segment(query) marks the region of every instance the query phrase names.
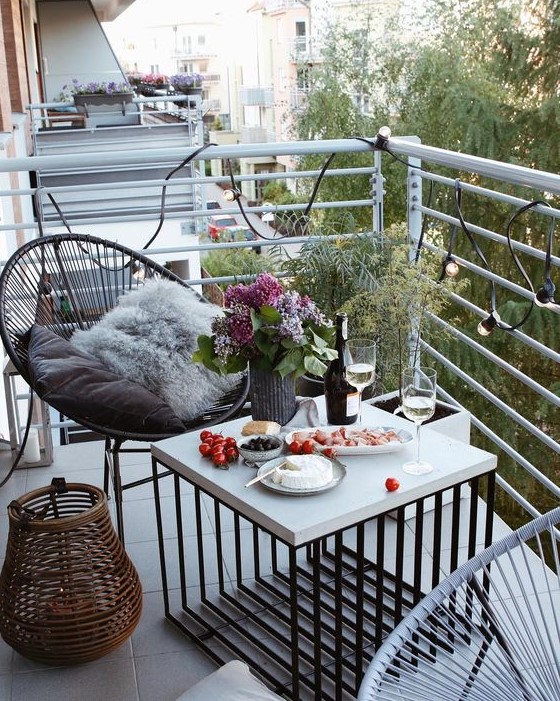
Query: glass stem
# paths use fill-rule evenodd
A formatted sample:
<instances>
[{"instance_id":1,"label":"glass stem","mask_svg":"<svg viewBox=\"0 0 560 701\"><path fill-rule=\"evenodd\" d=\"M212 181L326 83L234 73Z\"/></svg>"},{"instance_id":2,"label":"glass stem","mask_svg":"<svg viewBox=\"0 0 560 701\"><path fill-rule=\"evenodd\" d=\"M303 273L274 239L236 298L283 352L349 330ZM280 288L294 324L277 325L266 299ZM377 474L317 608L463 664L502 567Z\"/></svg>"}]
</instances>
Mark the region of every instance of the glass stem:
<instances>
[{"instance_id":1,"label":"glass stem","mask_svg":"<svg viewBox=\"0 0 560 701\"><path fill-rule=\"evenodd\" d=\"M358 424L361 424L362 420L362 392L364 390L362 390L360 391L359 392L359 407L358 420Z\"/></svg>"},{"instance_id":2,"label":"glass stem","mask_svg":"<svg viewBox=\"0 0 560 701\"><path fill-rule=\"evenodd\" d=\"M420 432L421 422L416 422L416 428L417 448L417 457L416 462L420 464Z\"/></svg>"}]
</instances>

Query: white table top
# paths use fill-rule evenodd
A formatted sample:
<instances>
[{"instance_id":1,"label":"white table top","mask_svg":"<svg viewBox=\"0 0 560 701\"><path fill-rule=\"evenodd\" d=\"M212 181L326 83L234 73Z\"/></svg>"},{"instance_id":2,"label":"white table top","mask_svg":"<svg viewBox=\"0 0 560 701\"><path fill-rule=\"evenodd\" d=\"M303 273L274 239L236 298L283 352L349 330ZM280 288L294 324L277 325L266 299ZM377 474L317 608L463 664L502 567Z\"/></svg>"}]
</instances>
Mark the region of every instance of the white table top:
<instances>
[{"instance_id":1,"label":"white table top","mask_svg":"<svg viewBox=\"0 0 560 701\"><path fill-rule=\"evenodd\" d=\"M231 464L229 470L218 469L198 452L199 430L152 444L152 454L167 466L271 532L289 544L298 546L434 493L490 471L496 467L497 459L495 455L450 438L422 426L421 456L433 464L434 470L426 475L417 476L404 473L402 469L403 462L416 458L416 444L415 440L395 452L376 455L340 456L340 460L346 467L347 475L338 486L326 492L304 496L291 496L274 492L259 483L248 488L244 486L256 473L255 469L244 464L242 460ZM415 435L415 426L408 421L364 403L361 424L371 426L392 426L404 428ZM239 438L241 428L251 417L245 417L212 427L210 430ZM396 492L387 492L384 481L390 476L398 479L401 486ZM324 411L320 405L320 418Z\"/></svg>"}]
</instances>

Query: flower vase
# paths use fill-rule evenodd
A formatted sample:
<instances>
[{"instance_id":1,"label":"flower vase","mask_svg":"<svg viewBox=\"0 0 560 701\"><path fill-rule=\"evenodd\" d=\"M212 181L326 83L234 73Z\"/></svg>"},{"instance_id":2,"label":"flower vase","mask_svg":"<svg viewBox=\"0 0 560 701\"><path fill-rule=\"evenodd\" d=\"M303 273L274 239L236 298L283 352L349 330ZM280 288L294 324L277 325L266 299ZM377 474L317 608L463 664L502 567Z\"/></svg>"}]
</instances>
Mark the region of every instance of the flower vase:
<instances>
[{"instance_id":1,"label":"flower vase","mask_svg":"<svg viewBox=\"0 0 560 701\"><path fill-rule=\"evenodd\" d=\"M255 420L268 420L284 425L292 418L296 411L296 388L293 374L283 378L278 374L255 367L255 363L250 363L251 416Z\"/></svg>"}]
</instances>

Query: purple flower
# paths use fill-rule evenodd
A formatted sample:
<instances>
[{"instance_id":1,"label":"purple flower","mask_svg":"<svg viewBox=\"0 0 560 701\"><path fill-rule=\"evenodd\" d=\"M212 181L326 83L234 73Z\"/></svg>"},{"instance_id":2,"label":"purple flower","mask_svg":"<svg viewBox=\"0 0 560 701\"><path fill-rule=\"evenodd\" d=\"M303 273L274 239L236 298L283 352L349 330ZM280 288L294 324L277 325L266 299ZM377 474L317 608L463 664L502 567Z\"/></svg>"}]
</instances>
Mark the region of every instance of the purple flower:
<instances>
[{"instance_id":1,"label":"purple flower","mask_svg":"<svg viewBox=\"0 0 560 701\"><path fill-rule=\"evenodd\" d=\"M290 358L288 365L295 357L294 371L303 372L304 357L313 356L318 359L328 360L334 357L329 352L317 348L315 341L317 333L325 339L332 338L332 326L309 297L304 297L293 291L285 291L281 283L269 273L260 273L252 284L248 285L242 283L228 286L225 295L225 313L212 322L213 341L210 359L227 372L228 368L239 369L239 363L259 356L273 371L286 358ZM277 311L271 313L270 307ZM294 355L295 347L299 353Z\"/></svg>"}]
</instances>

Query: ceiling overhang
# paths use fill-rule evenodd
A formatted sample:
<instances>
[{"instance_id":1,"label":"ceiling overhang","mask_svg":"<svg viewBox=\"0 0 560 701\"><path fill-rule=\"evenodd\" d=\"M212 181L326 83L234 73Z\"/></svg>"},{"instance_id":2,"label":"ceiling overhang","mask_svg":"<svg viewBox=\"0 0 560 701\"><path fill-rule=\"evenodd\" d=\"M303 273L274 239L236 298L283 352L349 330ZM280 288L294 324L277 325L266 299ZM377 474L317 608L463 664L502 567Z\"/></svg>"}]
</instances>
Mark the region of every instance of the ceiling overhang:
<instances>
[{"instance_id":1,"label":"ceiling overhang","mask_svg":"<svg viewBox=\"0 0 560 701\"><path fill-rule=\"evenodd\" d=\"M112 21L135 2L135 0L91 0L91 1L100 22L108 22Z\"/></svg>"}]
</instances>

